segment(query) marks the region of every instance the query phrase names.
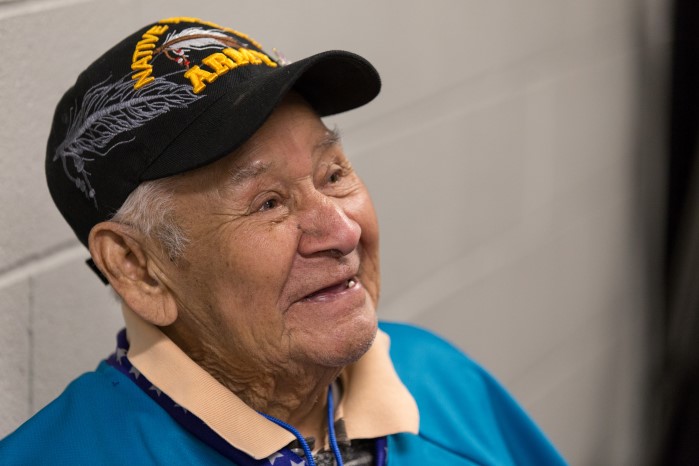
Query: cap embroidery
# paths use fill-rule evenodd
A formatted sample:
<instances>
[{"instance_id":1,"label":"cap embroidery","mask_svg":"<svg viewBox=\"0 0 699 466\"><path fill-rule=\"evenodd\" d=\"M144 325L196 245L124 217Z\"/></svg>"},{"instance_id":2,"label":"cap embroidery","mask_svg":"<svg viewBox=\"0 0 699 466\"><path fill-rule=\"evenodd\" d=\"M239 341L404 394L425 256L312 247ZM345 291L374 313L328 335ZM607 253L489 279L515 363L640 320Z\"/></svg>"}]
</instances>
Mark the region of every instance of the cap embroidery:
<instances>
[{"instance_id":1,"label":"cap embroidery","mask_svg":"<svg viewBox=\"0 0 699 466\"><path fill-rule=\"evenodd\" d=\"M189 57L188 52L191 50L204 50L213 48L220 49L226 47L246 47L250 44L238 40L226 34L221 30L204 29L199 27L191 27L178 32L173 32L166 36L163 45L154 50L155 54L163 53L169 59L189 69Z\"/></svg>"},{"instance_id":2,"label":"cap embroidery","mask_svg":"<svg viewBox=\"0 0 699 466\"><path fill-rule=\"evenodd\" d=\"M264 64L270 67L277 67L277 64L266 55L251 49L240 47L238 50L227 48L206 57L202 60L203 64L208 66L212 71L203 70L197 65L192 67L184 73L184 77L191 81L193 92L198 94L205 88L207 84L213 83L218 77L239 66L247 65L251 64L256 65Z\"/></svg>"},{"instance_id":3,"label":"cap embroidery","mask_svg":"<svg viewBox=\"0 0 699 466\"><path fill-rule=\"evenodd\" d=\"M153 56L153 50L161 35L168 29L168 25L160 26L157 25L150 28L147 32L142 35L141 39L137 43L132 58L131 70L138 71L132 75L132 80L137 80L134 84L134 89L138 89L143 86L153 81L151 60Z\"/></svg>"},{"instance_id":4,"label":"cap embroidery","mask_svg":"<svg viewBox=\"0 0 699 466\"><path fill-rule=\"evenodd\" d=\"M236 30L227 27L221 26L215 23L191 17L174 17L172 18L163 19L158 22L161 24L178 24L182 22L198 24L223 31L231 33L248 41L257 48L261 50L265 48L261 44L250 37L246 34Z\"/></svg>"},{"instance_id":5,"label":"cap embroidery","mask_svg":"<svg viewBox=\"0 0 699 466\"><path fill-rule=\"evenodd\" d=\"M112 83L107 83L110 78L94 85L86 92L80 105L71 107L66 137L55 151L52 161L61 159L65 174L85 196L93 201L95 208L98 208L96 193L90 182L90 173L85 166L95 158L86 157L86 152L104 157L113 149L119 145L133 141L134 137L122 140L117 140L120 135L138 128L157 117L175 108L184 108L201 97L194 94L188 84L177 84L165 79L168 75L162 77L154 78L148 86L134 89L131 73Z\"/></svg>"},{"instance_id":6,"label":"cap embroidery","mask_svg":"<svg viewBox=\"0 0 699 466\"><path fill-rule=\"evenodd\" d=\"M233 30L192 18L173 18L160 21L161 25L152 26L137 43L133 54L131 67L135 72L132 77L135 90L154 82L152 61L161 55L185 68L184 78L189 79L194 93L199 93L220 76L239 66L264 64L270 67L278 67L277 63L264 53L250 48L251 43L261 50L261 46L247 35ZM159 37L170 27L165 22L177 24L181 21L194 22L208 27L193 26L177 31L171 31L165 36L163 45L156 47ZM202 69L199 65L191 66L190 52L207 50L214 49L218 51L202 59L202 64L208 66L211 70ZM235 34L235 38L229 34ZM286 62L280 61L282 65Z\"/></svg>"},{"instance_id":7,"label":"cap embroidery","mask_svg":"<svg viewBox=\"0 0 699 466\"><path fill-rule=\"evenodd\" d=\"M286 58L286 56L276 48L273 48L272 51L274 54L276 58L276 60L280 65L285 66L291 64L292 62Z\"/></svg>"}]
</instances>

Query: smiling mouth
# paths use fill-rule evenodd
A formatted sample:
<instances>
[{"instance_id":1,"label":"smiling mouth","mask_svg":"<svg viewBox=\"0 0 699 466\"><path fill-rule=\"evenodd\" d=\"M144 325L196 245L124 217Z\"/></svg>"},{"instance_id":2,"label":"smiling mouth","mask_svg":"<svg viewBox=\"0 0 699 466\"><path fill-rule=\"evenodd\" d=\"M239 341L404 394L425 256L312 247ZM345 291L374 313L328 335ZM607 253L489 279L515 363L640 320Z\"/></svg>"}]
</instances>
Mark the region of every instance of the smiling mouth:
<instances>
[{"instance_id":1,"label":"smiling mouth","mask_svg":"<svg viewBox=\"0 0 699 466\"><path fill-rule=\"evenodd\" d=\"M331 299L339 294L351 289L355 288L360 285L355 277L354 277L336 284L323 288L304 297L301 301L321 301Z\"/></svg>"}]
</instances>

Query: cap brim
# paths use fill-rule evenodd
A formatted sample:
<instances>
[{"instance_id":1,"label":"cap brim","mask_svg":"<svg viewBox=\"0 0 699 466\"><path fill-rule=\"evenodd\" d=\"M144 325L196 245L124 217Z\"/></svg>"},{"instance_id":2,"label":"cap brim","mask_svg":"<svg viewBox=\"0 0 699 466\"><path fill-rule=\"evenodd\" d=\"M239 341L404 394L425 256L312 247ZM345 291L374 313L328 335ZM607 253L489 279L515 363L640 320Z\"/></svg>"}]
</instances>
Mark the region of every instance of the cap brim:
<instances>
[{"instance_id":1,"label":"cap brim","mask_svg":"<svg viewBox=\"0 0 699 466\"><path fill-rule=\"evenodd\" d=\"M225 92L197 118L192 121L142 174L142 181L171 176L201 167L228 155L243 144L262 126L274 109L292 88L304 97L321 117L339 113L359 107L373 100L380 91L381 83L378 73L368 61L353 53L341 51L327 51L285 66L281 66L241 83L230 82L231 92Z\"/></svg>"}]
</instances>

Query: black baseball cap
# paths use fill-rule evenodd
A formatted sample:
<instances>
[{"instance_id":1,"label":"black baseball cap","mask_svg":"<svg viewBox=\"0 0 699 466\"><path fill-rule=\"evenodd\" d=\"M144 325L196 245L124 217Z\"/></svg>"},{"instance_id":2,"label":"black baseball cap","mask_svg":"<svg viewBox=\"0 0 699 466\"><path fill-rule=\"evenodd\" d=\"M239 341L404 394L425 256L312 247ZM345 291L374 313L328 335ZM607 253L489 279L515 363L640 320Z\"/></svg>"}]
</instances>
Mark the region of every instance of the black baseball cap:
<instances>
[{"instance_id":1,"label":"black baseball cap","mask_svg":"<svg viewBox=\"0 0 699 466\"><path fill-rule=\"evenodd\" d=\"M112 217L130 194L140 183L193 170L226 156L246 142L266 120L288 91L293 89L302 95L320 116L332 115L364 105L378 95L381 85L379 75L370 63L358 55L343 51L327 51L289 64L275 48L271 54L246 34L196 18L177 17L165 19L144 27L113 47L82 72L57 105L48 142L45 169L50 193L56 205L81 242L87 246L89 233L93 226Z\"/></svg>"}]
</instances>

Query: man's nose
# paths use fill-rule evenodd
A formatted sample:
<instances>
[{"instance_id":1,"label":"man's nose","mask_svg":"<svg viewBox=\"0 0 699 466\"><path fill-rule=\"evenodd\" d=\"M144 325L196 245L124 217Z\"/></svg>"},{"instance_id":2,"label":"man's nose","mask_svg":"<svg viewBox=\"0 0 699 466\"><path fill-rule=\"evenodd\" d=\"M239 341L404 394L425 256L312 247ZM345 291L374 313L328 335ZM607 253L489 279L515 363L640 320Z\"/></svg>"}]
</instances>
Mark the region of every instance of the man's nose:
<instances>
[{"instance_id":1,"label":"man's nose","mask_svg":"<svg viewBox=\"0 0 699 466\"><path fill-rule=\"evenodd\" d=\"M302 232L299 244L299 254L306 256L311 256L326 253L330 253L341 257L350 254L357 247L361 234L361 228L358 223L348 216L342 205L342 200L330 198L316 191L307 200L307 207L301 211L298 225Z\"/></svg>"}]
</instances>

